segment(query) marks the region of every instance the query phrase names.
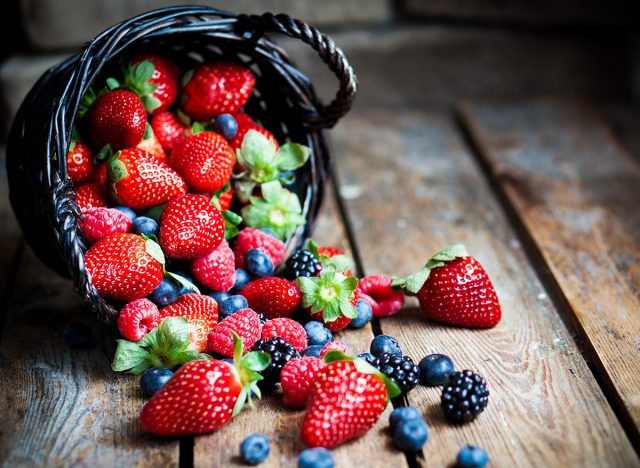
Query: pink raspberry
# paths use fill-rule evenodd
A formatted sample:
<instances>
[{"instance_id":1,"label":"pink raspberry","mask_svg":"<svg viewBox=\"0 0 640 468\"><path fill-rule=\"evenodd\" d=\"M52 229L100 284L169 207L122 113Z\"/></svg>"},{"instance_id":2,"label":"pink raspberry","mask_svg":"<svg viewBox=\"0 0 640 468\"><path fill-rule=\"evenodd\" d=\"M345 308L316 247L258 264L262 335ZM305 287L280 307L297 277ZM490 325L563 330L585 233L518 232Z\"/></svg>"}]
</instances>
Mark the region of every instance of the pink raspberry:
<instances>
[{"instance_id":1,"label":"pink raspberry","mask_svg":"<svg viewBox=\"0 0 640 468\"><path fill-rule=\"evenodd\" d=\"M307 347L307 336L304 327L296 321L289 318L276 318L266 322L263 327L261 338L266 339L273 337L279 337L283 339L294 346L299 353Z\"/></svg>"},{"instance_id":2,"label":"pink raspberry","mask_svg":"<svg viewBox=\"0 0 640 468\"><path fill-rule=\"evenodd\" d=\"M373 317L385 317L393 315L400 311L404 303L405 297L401 291L395 291L391 286L392 282L392 278L382 275L374 275L363 278L359 282L358 287L359 293L368 297L361 297L369 302L372 308Z\"/></svg>"},{"instance_id":3,"label":"pink raspberry","mask_svg":"<svg viewBox=\"0 0 640 468\"><path fill-rule=\"evenodd\" d=\"M347 345L339 341L331 341L325 345L322 349L320 353L321 358L325 356L328 352L333 351L339 351L345 354L349 354L349 349Z\"/></svg>"},{"instance_id":4,"label":"pink raspberry","mask_svg":"<svg viewBox=\"0 0 640 468\"><path fill-rule=\"evenodd\" d=\"M78 222L87 240L92 244L109 235L117 233L127 233L131 225L131 220L125 214L118 210L109 208L100 207L82 208L83 220Z\"/></svg>"},{"instance_id":5,"label":"pink raspberry","mask_svg":"<svg viewBox=\"0 0 640 468\"><path fill-rule=\"evenodd\" d=\"M214 291L229 291L235 283L236 279L234 254L226 241L222 241L217 247L204 256L199 258L192 263L192 272L196 280Z\"/></svg>"},{"instance_id":6,"label":"pink raspberry","mask_svg":"<svg viewBox=\"0 0 640 468\"><path fill-rule=\"evenodd\" d=\"M274 266L277 267L283 259L285 254L285 246L282 241L263 232L258 229L250 228L245 228L239 234L234 249L236 268L245 268L244 260L244 256L247 251L255 248L263 250L271 260Z\"/></svg>"},{"instance_id":7,"label":"pink raspberry","mask_svg":"<svg viewBox=\"0 0 640 468\"><path fill-rule=\"evenodd\" d=\"M243 344L243 353L249 351L255 343L260 338L261 330L260 319L256 312L249 308L245 308L240 310L229 316L215 326L208 335L208 346L210 351L218 353L228 357L233 357L233 342L232 331L236 333L240 338Z\"/></svg>"},{"instance_id":8,"label":"pink raspberry","mask_svg":"<svg viewBox=\"0 0 640 468\"><path fill-rule=\"evenodd\" d=\"M159 313L157 306L148 299L143 298L129 302L121 311L117 321L118 327L121 334L127 339L133 341L138 341L144 337L147 333L158 325Z\"/></svg>"}]
</instances>

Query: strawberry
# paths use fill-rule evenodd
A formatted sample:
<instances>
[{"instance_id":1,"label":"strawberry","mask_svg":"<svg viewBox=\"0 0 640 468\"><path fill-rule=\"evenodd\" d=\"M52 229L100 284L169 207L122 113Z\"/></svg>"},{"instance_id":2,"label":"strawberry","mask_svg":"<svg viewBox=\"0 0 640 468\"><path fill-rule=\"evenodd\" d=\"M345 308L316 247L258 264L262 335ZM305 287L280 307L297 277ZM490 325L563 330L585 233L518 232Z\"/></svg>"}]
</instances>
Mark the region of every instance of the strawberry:
<instances>
[{"instance_id":1,"label":"strawberry","mask_svg":"<svg viewBox=\"0 0 640 468\"><path fill-rule=\"evenodd\" d=\"M358 291L368 296L371 300L372 311L374 316L379 317L391 316L400 311L404 303L404 294L400 291L392 289L392 278L382 275L372 275L359 280Z\"/></svg>"},{"instance_id":2,"label":"strawberry","mask_svg":"<svg viewBox=\"0 0 640 468\"><path fill-rule=\"evenodd\" d=\"M101 207L82 209L83 220L78 222L88 242L92 244L106 236L116 233L125 233L129 231L131 224L131 220L122 212L114 209Z\"/></svg>"},{"instance_id":3,"label":"strawberry","mask_svg":"<svg viewBox=\"0 0 640 468\"><path fill-rule=\"evenodd\" d=\"M96 169L94 173L92 181L96 183L100 188L104 192L106 192L107 184L107 169L108 163L106 161L99 163Z\"/></svg>"},{"instance_id":4,"label":"strawberry","mask_svg":"<svg viewBox=\"0 0 640 468\"><path fill-rule=\"evenodd\" d=\"M273 337L279 337L283 339L294 346L298 352L302 352L307 346L307 336L304 327L299 323L289 318L283 317L270 320L265 323L263 327L261 336L264 340Z\"/></svg>"},{"instance_id":5,"label":"strawberry","mask_svg":"<svg viewBox=\"0 0 640 468\"><path fill-rule=\"evenodd\" d=\"M168 164L168 159L164 150L162 146L158 140L153 132L149 132L145 137L136 147L136 148L147 152L153 156L160 161Z\"/></svg>"},{"instance_id":6,"label":"strawberry","mask_svg":"<svg viewBox=\"0 0 640 468\"><path fill-rule=\"evenodd\" d=\"M118 89L99 96L91 106L86 116L89 134L96 145L100 148L108 144L115 150L134 147L141 141L145 132L147 120L145 109L143 103L133 92L122 89Z\"/></svg>"},{"instance_id":7,"label":"strawberry","mask_svg":"<svg viewBox=\"0 0 640 468\"><path fill-rule=\"evenodd\" d=\"M221 210L230 210L233 202L233 189L229 185L229 189L220 193L219 191L218 202Z\"/></svg>"},{"instance_id":8,"label":"strawberry","mask_svg":"<svg viewBox=\"0 0 640 468\"><path fill-rule=\"evenodd\" d=\"M374 426L384 410L389 399L400 394L399 388L362 359L349 357L335 351L325 357L326 366L319 370L309 392L307 410L303 419L301 435L303 442L309 447L317 447L332 448L344 442L362 436Z\"/></svg>"},{"instance_id":9,"label":"strawberry","mask_svg":"<svg viewBox=\"0 0 640 468\"><path fill-rule=\"evenodd\" d=\"M347 345L339 341L331 341L322 348L320 352L320 357L322 358L331 351L339 351L345 354L348 354L349 350Z\"/></svg>"},{"instance_id":10,"label":"strawberry","mask_svg":"<svg viewBox=\"0 0 640 468\"><path fill-rule=\"evenodd\" d=\"M96 167L93 163L93 153L89 147L84 143L80 141L72 141L67 156L67 168L68 174L74 184L81 184L91 179L95 171Z\"/></svg>"},{"instance_id":11,"label":"strawberry","mask_svg":"<svg viewBox=\"0 0 640 468\"><path fill-rule=\"evenodd\" d=\"M215 192L223 188L228 182L231 176L235 159L234 152L223 137L213 132L204 131L187 137L171 151L170 160L171 164L181 175L194 192Z\"/></svg>"},{"instance_id":12,"label":"strawberry","mask_svg":"<svg viewBox=\"0 0 640 468\"><path fill-rule=\"evenodd\" d=\"M166 154L170 154L177 145L184 139L185 139L190 130L189 128L177 119L173 113L164 111L156 114L152 117L151 126L154 134L163 148Z\"/></svg>"},{"instance_id":13,"label":"strawberry","mask_svg":"<svg viewBox=\"0 0 640 468\"><path fill-rule=\"evenodd\" d=\"M245 113L239 113L234 116L238 126L237 133L230 142L232 148L237 149L241 148L246 135L250 130L254 130L260 133L273 143L276 152L279 152L279 146L277 141L273 134L261 126L255 123L251 117Z\"/></svg>"},{"instance_id":14,"label":"strawberry","mask_svg":"<svg viewBox=\"0 0 640 468\"><path fill-rule=\"evenodd\" d=\"M270 363L270 355L260 352L251 352L242 357L242 343L236 335L234 341L234 364L212 359L192 361L180 368L172 377L144 406L140 415L141 426L144 430L153 434L167 436L204 434L220 429L241 411L246 400L252 408L252 393L261 395L256 383L263 379L259 373Z\"/></svg>"},{"instance_id":15,"label":"strawberry","mask_svg":"<svg viewBox=\"0 0 640 468\"><path fill-rule=\"evenodd\" d=\"M89 208L100 207L107 207L108 203L104 189L96 183L89 182L76 187L74 200L77 206L82 210Z\"/></svg>"},{"instance_id":16,"label":"strawberry","mask_svg":"<svg viewBox=\"0 0 640 468\"><path fill-rule=\"evenodd\" d=\"M122 309L117 320L118 329L123 336L129 340L138 341L144 337L147 333L158 325L159 313L157 306L148 299L142 298L130 302Z\"/></svg>"},{"instance_id":17,"label":"strawberry","mask_svg":"<svg viewBox=\"0 0 640 468\"><path fill-rule=\"evenodd\" d=\"M208 335L208 347L210 351L229 357L233 357L233 341L232 332L238 335L242 342L243 352L250 350L255 343L260 338L261 328L260 319L256 312L249 308L237 310L238 311L222 320Z\"/></svg>"},{"instance_id":18,"label":"strawberry","mask_svg":"<svg viewBox=\"0 0 640 468\"><path fill-rule=\"evenodd\" d=\"M196 280L214 291L229 291L234 285L236 280L234 256L232 251L227 242L223 240L219 245L204 256L199 258L192 263L191 269Z\"/></svg>"},{"instance_id":19,"label":"strawberry","mask_svg":"<svg viewBox=\"0 0 640 468\"><path fill-rule=\"evenodd\" d=\"M258 229L252 228L244 228L238 235L234 249L236 268L245 268L244 259L246 252L252 249L262 249L272 262L275 268L278 266L284 257L286 248L284 243L280 240Z\"/></svg>"},{"instance_id":20,"label":"strawberry","mask_svg":"<svg viewBox=\"0 0 640 468\"><path fill-rule=\"evenodd\" d=\"M165 253L170 257L181 260L194 260L205 255L220 244L224 238L225 228L224 219L220 211L203 197L193 194L187 194L169 201L163 211L159 221L160 226L159 235L160 243Z\"/></svg>"},{"instance_id":21,"label":"strawberry","mask_svg":"<svg viewBox=\"0 0 640 468\"><path fill-rule=\"evenodd\" d=\"M240 295L244 296L247 300L250 307L263 313L267 318L272 319L280 317L290 317L295 311L300 303L302 297L299 289L295 284L287 280L277 277L266 277L257 279L249 283L240 291Z\"/></svg>"},{"instance_id":22,"label":"strawberry","mask_svg":"<svg viewBox=\"0 0 640 468\"><path fill-rule=\"evenodd\" d=\"M131 59L129 65L125 71L124 87L132 90L139 96L145 106L146 110L152 114L157 114L166 111L173 103L177 96L179 87L180 71L177 66L167 59L157 55L148 53L139 55Z\"/></svg>"},{"instance_id":23,"label":"strawberry","mask_svg":"<svg viewBox=\"0 0 640 468\"><path fill-rule=\"evenodd\" d=\"M332 265L336 268L336 270L341 272L346 276L352 276L351 263L350 259L339 249L332 247L319 247L315 246L310 243L311 250L315 252L320 261L323 266Z\"/></svg>"},{"instance_id":24,"label":"strawberry","mask_svg":"<svg viewBox=\"0 0 640 468\"><path fill-rule=\"evenodd\" d=\"M235 114L243 107L249 98L256 81L254 75L249 69L234 63L221 61L221 62L201 64L193 73L186 74L186 83L183 87L182 110L193 119L198 121L207 120L224 113Z\"/></svg>"},{"instance_id":25,"label":"strawberry","mask_svg":"<svg viewBox=\"0 0 640 468\"><path fill-rule=\"evenodd\" d=\"M121 150L109 159L107 171L109 189L113 199L133 209L141 210L165 203L174 198L185 194L187 189L185 183L180 176L170 167L145 151L134 148Z\"/></svg>"},{"instance_id":26,"label":"strawberry","mask_svg":"<svg viewBox=\"0 0 640 468\"><path fill-rule=\"evenodd\" d=\"M202 352L207 351L207 338L210 331L215 327L218 322L218 304L214 299L208 296L193 293L189 293L180 296L175 302L159 310L159 320L161 321L168 317L184 317L188 322L197 326L195 330L190 333L191 345L187 348Z\"/></svg>"},{"instance_id":27,"label":"strawberry","mask_svg":"<svg viewBox=\"0 0 640 468\"><path fill-rule=\"evenodd\" d=\"M92 283L100 294L107 298L122 301L130 301L142 298L151 293L162 281L164 259L158 245L151 240L144 240L140 237L133 234L123 233L116 233L102 239L92 246L85 255L84 259L87 270L90 274Z\"/></svg>"},{"instance_id":28,"label":"strawberry","mask_svg":"<svg viewBox=\"0 0 640 468\"><path fill-rule=\"evenodd\" d=\"M284 405L291 407L303 407L306 405L310 389L318 373L325 365L324 361L318 357L306 356L308 357L295 358L286 363L281 372L281 386L283 395Z\"/></svg>"},{"instance_id":29,"label":"strawberry","mask_svg":"<svg viewBox=\"0 0 640 468\"><path fill-rule=\"evenodd\" d=\"M348 277L338 271L330 265L322 269L318 277L300 277L295 280L302 293L302 306L307 308L310 318L324 323L332 331L337 331L347 326L351 319L356 317L357 291L358 279L352 276Z\"/></svg>"}]
</instances>

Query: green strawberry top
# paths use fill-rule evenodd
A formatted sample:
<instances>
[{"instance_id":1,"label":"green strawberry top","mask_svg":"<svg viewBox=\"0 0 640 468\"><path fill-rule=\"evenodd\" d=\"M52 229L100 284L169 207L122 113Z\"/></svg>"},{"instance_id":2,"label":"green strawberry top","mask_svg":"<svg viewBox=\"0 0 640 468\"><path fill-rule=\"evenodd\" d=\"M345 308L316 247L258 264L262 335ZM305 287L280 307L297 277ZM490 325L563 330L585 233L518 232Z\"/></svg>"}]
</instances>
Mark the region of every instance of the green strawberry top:
<instances>
[{"instance_id":1,"label":"green strawberry top","mask_svg":"<svg viewBox=\"0 0 640 468\"><path fill-rule=\"evenodd\" d=\"M334 266L330 265L323 269L318 277L300 277L296 279L296 283L302 294L302 306L307 307L311 309L311 315L322 311L323 319L326 322L331 322L336 320L343 316L355 319L357 315L356 310L352 302L358 283L358 278L351 276L346 276L342 273L337 271Z\"/></svg>"}]
</instances>

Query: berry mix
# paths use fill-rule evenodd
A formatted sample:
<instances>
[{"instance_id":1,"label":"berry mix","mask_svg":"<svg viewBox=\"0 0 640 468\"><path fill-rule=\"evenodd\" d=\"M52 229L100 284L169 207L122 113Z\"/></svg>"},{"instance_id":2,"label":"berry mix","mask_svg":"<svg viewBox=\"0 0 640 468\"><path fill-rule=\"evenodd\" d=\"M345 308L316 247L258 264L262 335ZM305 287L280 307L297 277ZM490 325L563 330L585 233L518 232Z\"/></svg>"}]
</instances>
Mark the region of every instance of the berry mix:
<instances>
[{"instance_id":1,"label":"berry mix","mask_svg":"<svg viewBox=\"0 0 640 468\"><path fill-rule=\"evenodd\" d=\"M428 318L447 324L475 328L494 327L502 315L495 291L483 267L458 244L434 254L422 270L404 279L377 275L357 279L349 259L338 248L320 247L312 240L285 260L285 242L305 222L299 199L290 189L298 169L306 164L311 150L301 144L280 141L243 111L257 81L251 70L231 62L204 63L187 72L160 55L144 54L126 59L120 77L107 79L100 93L89 92L83 99L67 157L68 173L76 188L75 202L83 214L79 225L88 246L84 261L96 290L120 310L117 323L121 335L112 365L114 371L141 375L142 392L150 398L141 410L140 423L148 433L167 436L209 433L227 424L246 404L250 406L266 391L280 391L286 407L306 409L299 437L309 448L300 455L299 466L334 466L330 448L367 433L377 422L389 401L420 385L442 386L442 410L452 423L470 422L487 407L489 392L485 378L467 369L457 373L452 360L443 354L428 355L416 364L393 336L377 335L368 351L355 355L333 334L401 311L406 295L415 295ZM417 408L400 406L391 413L390 425L396 445L404 451L419 452L429 438L429 429ZM262 434L251 434L243 442L239 452L247 464L258 464L269 455L269 440ZM488 457L480 447L463 447L457 462L467 466L485 466Z\"/></svg>"}]
</instances>

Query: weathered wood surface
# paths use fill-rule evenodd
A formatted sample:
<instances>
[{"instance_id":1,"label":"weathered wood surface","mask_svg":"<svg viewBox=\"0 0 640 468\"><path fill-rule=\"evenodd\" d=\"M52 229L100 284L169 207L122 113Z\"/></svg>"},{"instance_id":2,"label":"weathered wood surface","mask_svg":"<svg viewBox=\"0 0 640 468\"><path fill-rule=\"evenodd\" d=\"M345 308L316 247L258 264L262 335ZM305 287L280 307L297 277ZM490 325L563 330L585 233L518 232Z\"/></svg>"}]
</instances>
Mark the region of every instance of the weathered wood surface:
<instances>
[{"instance_id":1,"label":"weathered wood surface","mask_svg":"<svg viewBox=\"0 0 640 468\"><path fill-rule=\"evenodd\" d=\"M26 249L19 269L13 296L6 319L0 349L0 465L5 466L178 466L178 441L155 438L143 434L138 424L138 414L144 402L136 376L116 374L109 368L114 349L107 343L115 343L113 336L103 336L104 346L95 346L90 349L70 349L63 339L64 325L70 321L91 323L69 281L62 279L37 260L30 249ZM98 341L97 325L92 324L93 332Z\"/></svg>"},{"instance_id":2,"label":"weathered wood surface","mask_svg":"<svg viewBox=\"0 0 640 468\"><path fill-rule=\"evenodd\" d=\"M258 403L254 411L246 410L230 424L215 434L195 438L194 464L196 467L217 466L245 466L239 456L239 447L245 437L253 433L262 433L268 436L272 442L270 456L260 467L297 466L297 456L305 448L300 439L300 429L304 411L287 409L282 403L282 397L279 392L268 396ZM397 467L407 466L404 454L393 448L386 433L388 414L392 408L390 404L377 425L366 436L333 450L336 466ZM324 205L313 236L320 245L327 245L339 248L350 255L351 249L347 239L344 225L341 219L331 190L328 185ZM358 330L347 330L334 336L349 346L352 351L357 353L367 351L373 336L372 328L368 326Z\"/></svg>"},{"instance_id":3,"label":"weathered wood surface","mask_svg":"<svg viewBox=\"0 0 640 468\"><path fill-rule=\"evenodd\" d=\"M497 105L469 105L462 108L462 117L491 173L500 184L538 248L582 330L587 354L595 363L614 396L619 398L635 426L630 428L639 441L640 413L640 215L640 166L616 141L602 119L589 107L579 102L565 101L542 101Z\"/></svg>"},{"instance_id":4,"label":"weathered wood surface","mask_svg":"<svg viewBox=\"0 0 640 468\"><path fill-rule=\"evenodd\" d=\"M639 460L621 426L527 259L522 247L475 162L463 144L448 115L406 113L397 115L371 113L365 116L350 115L333 132L339 181L367 274L380 273L402 276L419 269L431 254L450 243L463 242L485 267L495 284L504 312L503 321L493 330L476 331L447 327L428 321L412 300L400 315L382 321L382 331L397 337L407 353L417 361L427 354L438 352L451 355L459 369L473 369L486 376L491 393L488 409L474 422L460 427L446 423L439 407L440 388L419 387L409 395L408 401L421 409L431 427L431 438L419 460L424 466L447 466L453 463L460 447L469 442L486 447L495 466L637 466Z\"/></svg>"}]
</instances>

